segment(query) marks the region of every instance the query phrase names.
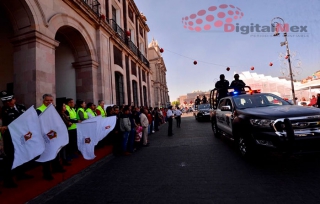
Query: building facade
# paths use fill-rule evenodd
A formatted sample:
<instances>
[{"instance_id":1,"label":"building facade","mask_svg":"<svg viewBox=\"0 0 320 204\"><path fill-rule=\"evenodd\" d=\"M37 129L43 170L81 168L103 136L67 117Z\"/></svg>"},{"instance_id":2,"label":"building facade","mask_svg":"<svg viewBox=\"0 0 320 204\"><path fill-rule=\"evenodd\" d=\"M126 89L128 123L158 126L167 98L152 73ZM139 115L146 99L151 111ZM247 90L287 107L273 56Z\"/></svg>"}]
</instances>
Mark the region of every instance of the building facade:
<instances>
[{"instance_id":1,"label":"building facade","mask_svg":"<svg viewBox=\"0 0 320 204\"><path fill-rule=\"evenodd\" d=\"M153 90L151 90L151 70L148 58L148 36L149 28L146 22L146 18L138 9L133 0L57 0L53 1L41 0L0 0L0 86L0 90L6 90L13 91L19 102L23 102L27 106L42 104L42 95L46 93L52 94L58 99L68 98L81 99L87 102L96 102L100 99L104 100L106 104L150 105L153 97Z\"/></svg>"},{"instance_id":2,"label":"building facade","mask_svg":"<svg viewBox=\"0 0 320 204\"><path fill-rule=\"evenodd\" d=\"M158 42L153 39L151 43L149 44L148 49L148 58L150 63L151 73L151 92L153 93L154 97L152 98L151 105L154 107L166 107L168 102L170 102L169 93L167 85L166 76L167 69L163 59L161 55L160 49Z\"/></svg>"}]
</instances>

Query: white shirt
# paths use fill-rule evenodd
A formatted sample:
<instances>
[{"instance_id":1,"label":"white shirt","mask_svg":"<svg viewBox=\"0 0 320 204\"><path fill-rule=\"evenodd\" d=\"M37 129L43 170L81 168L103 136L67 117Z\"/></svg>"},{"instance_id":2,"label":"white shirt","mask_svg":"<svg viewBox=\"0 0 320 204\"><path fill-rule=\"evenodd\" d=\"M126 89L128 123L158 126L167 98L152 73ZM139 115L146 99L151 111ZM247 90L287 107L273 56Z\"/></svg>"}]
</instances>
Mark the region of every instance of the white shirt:
<instances>
[{"instance_id":1,"label":"white shirt","mask_svg":"<svg viewBox=\"0 0 320 204\"><path fill-rule=\"evenodd\" d=\"M175 110L175 115L177 116L181 116L182 114L182 112L178 109L179 110Z\"/></svg>"},{"instance_id":2,"label":"white shirt","mask_svg":"<svg viewBox=\"0 0 320 204\"><path fill-rule=\"evenodd\" d=\"M167 116L168 118L173 116L173 114L172 110L168 109L167 112Z\"/></svg>"}]
</instances>

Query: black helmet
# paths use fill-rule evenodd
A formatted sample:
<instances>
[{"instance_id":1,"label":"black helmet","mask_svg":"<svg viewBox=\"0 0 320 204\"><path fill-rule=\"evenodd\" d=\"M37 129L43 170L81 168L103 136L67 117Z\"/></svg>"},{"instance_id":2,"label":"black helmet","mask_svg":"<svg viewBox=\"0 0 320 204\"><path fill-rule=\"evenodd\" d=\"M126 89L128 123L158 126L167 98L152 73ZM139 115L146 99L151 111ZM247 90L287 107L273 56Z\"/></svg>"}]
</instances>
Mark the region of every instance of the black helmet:
<instances>
[{"instance_id":1,"label":"black helmet","mask_svg":"<svg viewBox=\"0 0 320 204\"><path fill-rule=\"evenodd\" d=\"M0 94L1 101L5 102L6 101L11 101L9 100L13 99L14 96L13 93L10 93L6 91L1 91Z\"/></svg>"}]
</instances>

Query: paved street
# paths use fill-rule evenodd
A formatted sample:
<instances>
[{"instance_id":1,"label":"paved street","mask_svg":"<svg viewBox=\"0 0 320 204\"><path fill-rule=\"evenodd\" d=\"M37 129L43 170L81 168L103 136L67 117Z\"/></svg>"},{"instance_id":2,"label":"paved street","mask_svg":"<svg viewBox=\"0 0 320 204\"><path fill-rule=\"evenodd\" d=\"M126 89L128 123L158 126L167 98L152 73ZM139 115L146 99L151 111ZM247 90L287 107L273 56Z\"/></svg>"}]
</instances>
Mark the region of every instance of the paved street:
<instances>
[{"instance_id":1,"label":"paved street","mask_svg":"<svg viewBox=\"0 0 320 204\"><path fill-rule=\"evenodd\" d=\"M81 203L101 204L110 203L236 203L282 203L320 203L320 156L299 156L291 158L285 158L280 155L271 155L265 156L255 161L247 161L242 159L229 142L221 139L214 138L209 122L197 122L190 113L189 117L183 117L180 130L176 128L174 123L174 137L167 137L167 124L161 126L160 131L150 136L151 145L140 150L130 156L115 157L111 156L89 168L72 179L30 202L31 203L50 203L54 204Z\"/></svg>"}]
</instances>

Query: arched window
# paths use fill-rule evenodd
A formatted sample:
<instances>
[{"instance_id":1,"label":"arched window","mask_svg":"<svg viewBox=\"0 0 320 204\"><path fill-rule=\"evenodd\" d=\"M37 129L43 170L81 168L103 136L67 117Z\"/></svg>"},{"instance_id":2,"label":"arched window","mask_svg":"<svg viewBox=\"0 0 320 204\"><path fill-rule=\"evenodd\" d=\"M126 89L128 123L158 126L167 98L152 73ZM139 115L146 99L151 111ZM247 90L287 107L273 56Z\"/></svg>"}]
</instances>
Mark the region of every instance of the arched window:
<instances>
[{"instance_id":1,"label":"arched window","mask_svg":"<svg viewBox=\"0 0 320 204\"><path fill-rule=\"evenodd\" d=\"M149 105L147 103L147 90L146 86L143 86L143 92L144 102L144 106L145 106Z\"/></svg>"},{"instance_id":2,"label":"arched window","mask_svg":"<svg viewBox=\"0 0 320 204\"><path fill-rule=\"evenodd\" d=\"M115 78L116 94L116 101L117 105L123 105L124 103L124 90L123 79L123 75L119 72L115 72Z\"/></svg>"},{"instance_id":3,"label":"arched window","mask_svg":"<svg viewBox=\"0 0 320 204\"><path fill-rule=\"evenodd\" d=\"M138 89L137 82L133 80L132 83L133 98L134 106L138 106Z\"/></svg>"}]
</instances>

